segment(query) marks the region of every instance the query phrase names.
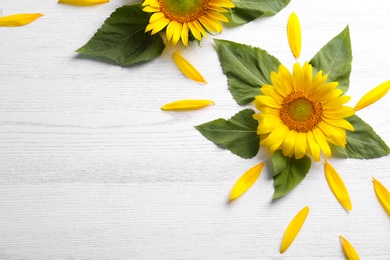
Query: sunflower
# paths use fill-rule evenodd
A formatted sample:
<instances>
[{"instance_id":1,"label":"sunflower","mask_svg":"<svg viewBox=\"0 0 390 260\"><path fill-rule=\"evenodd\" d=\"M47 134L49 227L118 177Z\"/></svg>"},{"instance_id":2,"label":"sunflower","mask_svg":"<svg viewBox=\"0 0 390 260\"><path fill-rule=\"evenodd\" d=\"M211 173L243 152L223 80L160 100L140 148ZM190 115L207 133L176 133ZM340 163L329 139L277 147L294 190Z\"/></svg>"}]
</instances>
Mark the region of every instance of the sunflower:
<instances>
[{"instance_id":1,"label":"sunflower","mask_svg":"<svg viewBox=\"0 0 390 260\"><path fill-rule=\"evenodd\" d=\"M263 93L255 98L255 106L261 112L254 115L254 118L260 122L257 131L261 138L261 145L265 145L273 153L277 150L282 150L283 155L291 157L294 155L296 159L300 159L305 155L311 155L316 161L320 160L321 150L328 159L331 155L330 143L344 148L346 143L346 130L354 131L353 127L345 118L354 115L354 109L343 105L350 100L350 96L344 96L341 90L337 88L338 82L326 82L327 78L327 74L323 75L321 70L313 77L312 70L312 66L306 62L302 67L297 63L294 65L292 75L284 65L280 65L277 72L271 72L271 77L272 85L266 84L262 86L261 91Z\"/></svg>"},{"instance_id":2,"label":"sunflower","mask_svg":"<svg viewBox=\"0 0 390 260\"><path fill-rule=\"evenodd\" d=\"M180 39L181 39L184 45L187 46L190 33L196 40L201 41L203 36L207 37L207 32L216 33L222 32L222 25L220 21L228 22L228 19L221 13L230 11L227 8L233 8L234 4L229 0L145 0L143 4L143 11L153 13L150 18L149 23L144 32L153 31L150 33L155 34L162 30L166 27L166 36L168 41L172 41L175 46Z\"/></svg>"}]
</instances>

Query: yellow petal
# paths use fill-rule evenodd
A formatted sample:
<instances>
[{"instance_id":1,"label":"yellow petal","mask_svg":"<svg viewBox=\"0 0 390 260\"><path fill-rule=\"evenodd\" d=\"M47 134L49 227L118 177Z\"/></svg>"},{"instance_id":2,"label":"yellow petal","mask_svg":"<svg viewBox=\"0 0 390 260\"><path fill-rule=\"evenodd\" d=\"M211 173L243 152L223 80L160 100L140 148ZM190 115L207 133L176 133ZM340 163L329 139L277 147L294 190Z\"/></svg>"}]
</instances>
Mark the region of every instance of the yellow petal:
<instances>
[{"instance_id":1,"label":"yellow petal","mask_svg":"<svg viewBox=\"0 0 390 260\"><path fill-rule=\"evenodd\" d=\"M341 235L340 238L342 244L342 248L345 256L347 260L360 260L360 258L353 246L343 237Z\"/></svg>"},{"instance_id":2,"label":"yellow petal","mask_svg":"<svg viewBox=\"0 0 390 260\"><path fill-rule=\"evenodd\" d=\"M244 173L236 182L230 194L230 200L233 200L237 198L247 191L256 181L260 175L262 170L264 166L264 163L260 163L251 168Z\"/></svg>"},{"instance_id":3,"label":"yellow petal","mask_svg":"<svg viewBox=\"0 0 390 260\"><path fill-rule=\"evenodd\" d=\"M386 187L382 185L379 181L374 178L373 177L373 182L376 195L381 204L388 214L390 217L390 193L386 188Z\"/></svg>"},{"instance_id":4,"label":"yellow petal","mask_svg":"<svg viewBox=\"0 0 390 260\"><path fill-rule=\"evenodd\" d=\"M173 56L174 61L177 66L184 75L190 79L200 83L204 83L207 84L202 75L185 59L181 55L178 51L176 51Z\"/></svg>"},{"instance_id":5,"label":"yellow petal","mask_svg":"<svg viewBox=\"0 0 390 260\"><path fill-rule=\"evenodd\" d=\"M187 23L190 30L195 39L197 39L199 41L203 40L202 39L201 33L198 30L195 22L189 22Z\"/></svg>"},{"instance_id":6,"label":"yellow petal","mask_svg":"<svg viewBox=\"0 0 390 260\"><path fill-rule=\"evenodd\" d=\"M304 223L309 212L309 207L305 206L292 220L289 224L285 232L280 249L280 253L283 254L288 248L294 240L299 232Z\"/></svg>"},{"instance_id":7,"label":"yellow petal","mask_svg":"<svg viewBox=\"0 0 390 260\"><path fill-rule=\"evenodd\" d=\"M301 32L300 23L295 13L291 13L291 14L288 20L287 32L289 45L292 52L295 58L297 58L300 56L301 46Z\"/></svg>"},{"instance_id":8,"label":"yellow petal","mask_svg":"<svg viewBox=\"0 0 390 260\"><path fill-rule=\"evenodd\" d=\"M358 102L355 106L354 110L357 111L374 103L384 96L390 89L390 80L381 84L375 88L365 94Z\"/></svg>"},{"instance_id":9,"label":"yellow petal","mask_svg":"<svg viewBox=\"0 0 390 260\"><path fill-rule=\"evenodd\" d=\"M218 12L210 11L211 12L206 13L210 16L216 19L227 23L228 22L229 22L228 18L226 18L226 16Z\"/></svg>"},{"instance_id":10,"label":"yellow petal","mask_svg":"<svg viewBox=\"0 0 390 260\"><path fill-rule=\"evenodd\" d=\"M152 14L149 20L149 23L153 23L165 16L163 12L158 12L153 14Z\"/></svg>"},{"instance_id":11,"label":"yellow petal","mask_svg":"<svg viewBox=\"0 0 390 260\"><path fill-rule=\"evenodd\" d=\"M183 23L180 37L181 37L182 43L183 41L184 46L187 46L188 44L188 32L189 30L188 23Z\"/></svg>"},{"instance_id":12,"label":"yellow petal","mask_svg":"<svg viewBox=\"0 0 390 260\"><path fill-rule=\"evenodd\" d=\"M159 12L160 10L160 8L159 7L155 7L148 5L150 6L145 6L143 9L144 12L155 13L155 12Z\"/></svg>"},{"instance_id":13,"label":"yellow petal","mask_svg":"<svg viewBox=\"0 0 390 260\"><path fill-rule=\"evenodd\" d=\"M170 110L194 110L198 109L211 105L215 105L215 103L213 101L209 100L179 100L166 104L160 108L163 110L169 111Z\"/></svg>"},{"instance_id":14,"label":"yellow petal","mask_svg":"<svg viewBox=\"0 0 390 260\"><path fill-rule=\"evenodd\" d=\"M158 0L145 0L142 5L143 6L148 6L148 5L156 8L160 8L160 6Z\"/></svg>"},{"instance_id":15,"label":"yellow petal","mask_svg":"<svg viewBox=\"0 0 390 260\"><path fill-rule=\"evenodd\" d=\"M73 5L86 6L95 5L109 2L109 0L58 0L58 3L69 4Z\"/></svg>"},{"instance_id":16,"label":"yellow petal","mask_svg":"<svg viewBox=\"0 0 390 260\"><path fill-rule=\"evenodd\" d=\"M179 40L181 36L182 28L182 24L177 22L176 22L173 29L174 31L173 30L172 43L174 45L176 45ZM175 21L170 22L172 23Z\"/></svg>"},{"instance_id":17,"label":"yellow petal","mask_svg":"<svg viewBox=\"0 0 390 260\"><path fill-rule=\"evenodd\" d=\"M33 14L17 14L6 16L4 16L0 17L0 26L10 27L23 26L28 24L32 22L42 16L44 15L39 13L35 13Z\"/></svg>"},{"instance_id":18,"label":"yellow petal","mask_svg":"<svg viewBox=\"0 0 390 260\"><path fill-rule=\"evenodd\" d=\"M352 210L352 206L350 198L348 192L344 183L339 175L335 169L326 161L325 162L325 174L328 184L334 195L343 207L348 210Z\"/></svg>"}]
</instances>

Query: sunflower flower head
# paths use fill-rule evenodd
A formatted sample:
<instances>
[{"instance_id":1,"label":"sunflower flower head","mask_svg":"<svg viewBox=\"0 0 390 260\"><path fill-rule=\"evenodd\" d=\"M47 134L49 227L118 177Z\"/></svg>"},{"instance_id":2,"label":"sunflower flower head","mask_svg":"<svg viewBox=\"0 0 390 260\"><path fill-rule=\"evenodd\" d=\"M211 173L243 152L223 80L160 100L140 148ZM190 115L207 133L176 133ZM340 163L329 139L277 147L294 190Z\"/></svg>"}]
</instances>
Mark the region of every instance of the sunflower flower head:
<instances>
[{"instance_id":1,"label":"sunflower flower head","mask_svg":"<svg viewBox=\"0 0 390 260\"><path fill-rule=\"evenodd\" d=\"M222 13L229 11L229 8L233 8L234 4L229 0L145 0L143 11L153 13L150 18L149 23L145 30L145 32L151 31L152 35L166 28L166 38L175 46L180 39L186 47L190 36L201 42L202 37L207 37L207 33L222 33L222 26L221 22L228 22L228 20Z\"/></svg>"},{"instance_id":2,"label":"sunflower flower head","mask_svg":"<svg viewBox=\"0 0 390 260\"><path fill-rule=\"evenodd\" d=\"M344 148L346 143L346 130L354 131L353 127L345 118L354 114L354 109L343 105L350 100L350 96L344 96L341 90L337 89L338 82L326 82L328 75L322 75L322 70L313 76L312 71L312 66L307 62L302 67L299 63L295 63L292 74L282 65L279 66L278 72L271 72L271 77L272 85L267 84L263 85L261 89L262 95L257 96L255 100L255 106L261 112L254 115L254 118L260 122L257 131L261 139L261 145L265 145L273 153L277 150L282 150L284 156L294 157L299 159L306 155L312 156L316 161L320 160L321 151L328 159L331 155L330 143Z\"/></svg>"}]
</instances>

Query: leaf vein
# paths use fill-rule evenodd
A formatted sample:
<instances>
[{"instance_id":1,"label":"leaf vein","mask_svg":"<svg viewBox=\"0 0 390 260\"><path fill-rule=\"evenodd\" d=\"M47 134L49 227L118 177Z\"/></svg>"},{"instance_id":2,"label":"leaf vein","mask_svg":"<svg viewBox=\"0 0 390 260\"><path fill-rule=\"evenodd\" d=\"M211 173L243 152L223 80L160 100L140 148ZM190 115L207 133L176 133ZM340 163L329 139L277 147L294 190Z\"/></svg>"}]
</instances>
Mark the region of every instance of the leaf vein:
<instances>
[{"instance_id":1,"label":"leaf vein","mask_svg":"<svg viewBox=\"0 0 390 260\"><path fill-rule=\"evenodd\" d=\"M333 67L333 65L335 62L336 58L338 55L341 49L342 44L343 46L345 35L346 37L346 33L345 32L341 41L340 45L339 45L335 55L334 58L331 63L327 74L330 75L331 71Z\"/></svg>"},{"instance_id":2,"label":"leaf vein","mask_svg":"<svg viewBox=\"0 0 390 260\"><path fill-rule=\"evenodd\" d=\"M235 57L235 55L231 52L230 51L228 48L224 47L225 49L228 53L229 54L241 65L242 65L243 68L250 74L255 78L258 79L261 84L262 85L266 84L265 83L250 71L242 62Z\"/></svg>"}]
</instances>

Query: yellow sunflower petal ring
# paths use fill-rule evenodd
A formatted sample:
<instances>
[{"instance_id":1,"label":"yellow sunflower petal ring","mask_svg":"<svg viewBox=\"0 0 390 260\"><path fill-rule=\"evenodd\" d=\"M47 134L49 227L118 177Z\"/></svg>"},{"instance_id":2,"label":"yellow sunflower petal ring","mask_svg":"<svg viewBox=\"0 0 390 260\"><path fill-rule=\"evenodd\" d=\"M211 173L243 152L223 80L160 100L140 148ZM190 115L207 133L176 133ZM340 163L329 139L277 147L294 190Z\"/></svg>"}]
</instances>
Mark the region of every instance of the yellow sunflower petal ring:
<instances>
[{"instance_id":1,"label":"yellow sunflower petal ring","mask_svg":"<svg viewBox=\"0 0 390 260\"><path fill-rule=\"evenodd\" d=\"M146 0L143 4L143 11L153 13L150 18L149 23L145 30L145 32L157 33L166 28L166 34L167 40L172 42L175 46L180 39L186 47L188 44L188 40L190 33L196 40L201 41L203 37L207 37L207 33L220 33L222 30L222 26L221 22L228 22L228 19L221 13L229 11L229 8L233 8L234 4L229 0Z\"/></svg>"},{"instance_id":2,"label":"yellow sunflower petal ring","mask_svg":"<svg viewBox=\"0 0 390 260\"><path fill-rule=\"evenodd\" d=\"M279 66L278 72L272 72L271 77L272 85L267 84L263 85L261 89L262 95L257 96L255 100L255 106L261 112L254 115L254 118L258 120L259 124L257 132L260 136L261 140L261 144L269 148L272 153L278 150L282 150L284 156L294 157L299 159L306 155L312 156L317 161L319 162L321 151L328 159L331 155L330 143L344 148L346 143L346 130L354 131L353 127L345 118L354 114L354 109L343 105L350 100L350 96L344 96L341 90L337 89L338 82L326 82L328 75L322 75L322 70L313 76L312 71L312 66L306 62L302 67L297 62L294 66L291 74L287 68L282 65Z\"/></svg>"}]
</instances>

